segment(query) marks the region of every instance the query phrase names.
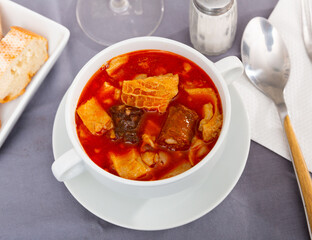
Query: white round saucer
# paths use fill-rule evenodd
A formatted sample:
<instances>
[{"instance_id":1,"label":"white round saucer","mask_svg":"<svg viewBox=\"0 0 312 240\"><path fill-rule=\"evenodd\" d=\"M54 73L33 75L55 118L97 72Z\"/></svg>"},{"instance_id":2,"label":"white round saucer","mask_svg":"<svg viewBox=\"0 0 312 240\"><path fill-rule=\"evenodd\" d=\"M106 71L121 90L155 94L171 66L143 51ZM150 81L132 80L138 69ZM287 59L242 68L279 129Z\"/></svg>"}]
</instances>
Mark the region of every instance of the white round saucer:
<instances>
[{"instance_id":1,"label":"white round saucer","mask_svg":"<svg viewBox=\"0 0 312 240\"><path fill-rule=\"evenodd\" d=\"M161 230L181 226L197 219L206 214L222 202L235 186L242 173L246 163L249 151L250 143L250 135L248 117L242 101L237 91L231 86L229 87L232 103L232 118L224 153L222 157L211 172L204 181L193 188L185 190L183 192L165 197L150 199L142 199L126 197L109 189L95 180L90 174L86 172L69 181L65 182L66 186L75 199L83 206L92 213L100 218L116 225L132 229L143 230ZM54 157L57 158L72 147L69 138L67 137L64 116L65 94L56 113L53 130L53 149Z\"/></svg>"}]
</instances>

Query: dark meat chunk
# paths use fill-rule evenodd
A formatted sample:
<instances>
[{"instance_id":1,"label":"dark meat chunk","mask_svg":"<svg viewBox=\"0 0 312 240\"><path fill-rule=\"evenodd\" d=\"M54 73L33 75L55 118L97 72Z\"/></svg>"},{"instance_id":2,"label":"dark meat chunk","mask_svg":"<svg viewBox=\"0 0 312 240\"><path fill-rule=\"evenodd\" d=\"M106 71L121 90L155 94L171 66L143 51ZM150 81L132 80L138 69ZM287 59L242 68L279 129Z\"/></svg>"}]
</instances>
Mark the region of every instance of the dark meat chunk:
<instances>
[{"instance_id":1,"label":"dark meat chunk","mask_svg":"<svg viewBox=\"0 0 312 240\"><path fill-rule=\"evenodd\" d=\"M116 136L119 139L123 139L125 142L135 144L139 142L139 139L137 135L137 128L140 120L143 113L143 110L140 109L135 107L123 105L117 105L110 108L110 113L111 113L115 128L114 129Z\"/></svg>"},{"instance_id":2,"label":"dark meat chunk","mask_svg":"<svg viewBox=\"0 0 312 240\"><path fill-rule=\"evenodd\" d=\"M190 146L192 138L194 134L194 130L195 126L198 116L196 112L180 104L170 107L168 116L159 136L157 141L159 145L166 147L171 150L187 150Z\"/></svg>"}]
</instances>

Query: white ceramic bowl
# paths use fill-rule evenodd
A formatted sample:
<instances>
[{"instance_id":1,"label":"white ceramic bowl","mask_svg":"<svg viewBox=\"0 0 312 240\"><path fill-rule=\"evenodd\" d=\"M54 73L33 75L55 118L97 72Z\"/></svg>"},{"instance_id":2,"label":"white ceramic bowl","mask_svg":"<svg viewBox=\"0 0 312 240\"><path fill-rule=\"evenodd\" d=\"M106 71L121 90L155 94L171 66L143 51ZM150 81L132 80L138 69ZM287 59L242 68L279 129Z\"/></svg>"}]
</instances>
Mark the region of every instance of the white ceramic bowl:
<instances>
[{"instance_id":1,"label":"white ceramic bowl","mask_svg":"<svg viewBox=\"0 0 312 240\"><path fill-rule=\"evenodd\" d=\"M203 55L187 45L168 39L157 37L140 37L123 41L115 44L105 49L93 57L80 71L75 78L69 90L65 108L65 117L67 133L74 147L55 161L52 166L53 175L60 181L65 181L77 175L86 170L90 172L98 181L116 191L129 195L147 198L165 196L175 193L187 188L198 185L212 169L222 153L225 143L231 117L231 102L228 90L228 85L242 74L243 67L240 61L235 57L229 57L221 60L214 64ZM88 156L81 145L76 132L75 112L80 95L86 84L96 71L106 62L116 56L133 51L145 49L155 49L169 51L183 56L194 62L206 72L211 78L218 90L221 100L223 112L223 126L219 137L215 145L208 155L196 165L185 172L173 177L167 179L154 181L138 181L125 179L114 175L104 170L95 164Z\"/></svg>"}]
</instances>

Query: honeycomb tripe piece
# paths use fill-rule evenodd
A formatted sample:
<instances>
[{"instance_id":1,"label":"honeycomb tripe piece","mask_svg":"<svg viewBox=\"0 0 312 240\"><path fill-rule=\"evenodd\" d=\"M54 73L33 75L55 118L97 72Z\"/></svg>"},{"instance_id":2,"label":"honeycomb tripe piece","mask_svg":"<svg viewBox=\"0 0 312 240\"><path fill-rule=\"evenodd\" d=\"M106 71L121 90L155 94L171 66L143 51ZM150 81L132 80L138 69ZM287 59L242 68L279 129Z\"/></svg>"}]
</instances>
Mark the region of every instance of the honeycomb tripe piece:
<instances>
[{"instance_id":1,"label":"honeycomb tripe piece","mask_svg":"<svg viewBox=\"0 0 312 240\"><path fill-rule=\"evenodd\" d=\"M131 149L128 153L121 155L117 155L116 153L110 152L108 153L109 157L113 163L115 169L120 177L126 178L129 179L136 179L144 175L148 172L148 167L143 163L140 155L137 151L136 149Z\"/></svg>"},{"instance_id":2,"label":"honeycomb tripe piece","mask_svg":"<svg viewBox=\"0 0 312 240\"><path fill-rule=\"evenodd\" d=\"M11 29L0 42L0 103L4 103L14 99L24 93L25 89L32 77L40 68L48 58L48 42L46 38L20 27L13 26Z\"/></svg>"},{"instance_id":3,"label":"honeycomb tripe piece","mask_svg":"<svg viewBox=\"0 0 312 240\"><path fill-rule=\"evenodd\" d=\"M93 135L101 135L108 130L112 129L113 127L113 123L111 118L107 113L101 106L97 100L94 97L89 100L77 108L77 113L81 119L83 123L87 128Z\"/></svg>"},{"instance_id":4,"label":"honeycomb tripe piece","mask_svg":"<svg viewBox=\"0 0 312 240\"><path fill-rule=\"evenodd\" d=\"M209 119L205 119L205 118L201 120L200 125L201 128L199 128L200 132L202 128L203 140L207 142L214 139L218 136L220 135L223 119L223 115L220 113L219 108L215 105L216 107L212 118L208 120Z\"/></svg>"},{"instance_id":5,"label":"honeycomb tripe piece","mask_svg":"<svg viewBox=\"0 0 312 240\"><path fill-rule=\"evenodd\" d=\"M163 179L164 179L172 177L182 173L186 171L192 167L192 166L188 161L186 162L182 162L176 166L160 178Z\"/></svg>"},{"instance_id":6,"label":"honeycomb tripe piece","mask_svg":"<svg viewBox=\"0 0 312 240\"><path fill-rule=\"evenodd\" d=\"M175 97L178 93L179 75L170 73L169 74L150 77L142 79L131 80L127 81L123 81L121 99L124 104L132 106L139 108L144 108L150 110L157 110L160 112L165 112L169 103L173 97Z\"/></svg>"},{"instance_id":7,"label":"honeycomb tripe piece","mask_svg":"<svg viewBox=\"0 0 312 240\"><path fill-rule=\"evenodd\" d=\"M106 71L110 77L111 76L112 76L116 70L117 70L123 65L128 62L129 56L127 55L120 55L122 56L118 56L112 59L108 62L108 68L107 66Z\"/></svg>"},{"instance_id":8,"label":"honeycomb tripe piece","mask_svg":"<svg viewBox=\"0 0 312 240\"><path fill-rule=\"evenodd\" d=\"M203 105L203 109L204 117L200 122L199 127L199 131L202 131L203 139L206 143L214 139L218 136L219 136L222 126L223 118L223 116L218 105L218 100L216 92L211 88L195 88L193 89L185 89L188 94L191 95L199 95L208 97L208 95L210 100L211 98L212 103L208 103Z\"/></svg>"}]
</instances>

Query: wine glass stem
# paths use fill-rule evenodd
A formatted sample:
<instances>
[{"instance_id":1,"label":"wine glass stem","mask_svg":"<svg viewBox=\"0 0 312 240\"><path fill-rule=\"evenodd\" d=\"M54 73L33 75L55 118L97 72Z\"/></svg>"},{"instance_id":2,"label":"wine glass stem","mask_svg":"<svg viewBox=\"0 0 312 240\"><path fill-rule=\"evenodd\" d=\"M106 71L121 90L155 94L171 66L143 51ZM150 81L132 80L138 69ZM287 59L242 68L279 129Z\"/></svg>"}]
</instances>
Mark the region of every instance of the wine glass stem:
<instances>
[{"instance_id":1,"label":"wine glass stem","mask_svg":"<svg viewBox=\"0 0 312 240\"><path fill-rule=\"evenodd\" d=\"M110 0L110 4L109 4L112 11L116 13L121 13L127 11L129 7L129 1L127 0Z\"/></svg>"},{"instance_id":2,"label":"wine glass stem","mask_svg":"<svg viewBox=\"0 0 312 240\"><path fill-rule=\"evenodd\" d=\"M143 0L135 0L134 7L134 11L136 15L141 15L143 14L142 1Z\"/></svg>"}]
</instances>

